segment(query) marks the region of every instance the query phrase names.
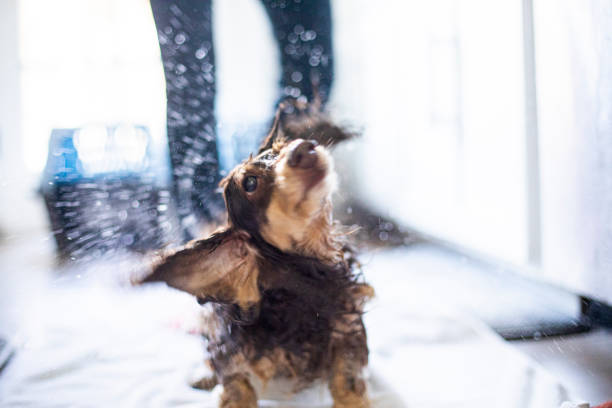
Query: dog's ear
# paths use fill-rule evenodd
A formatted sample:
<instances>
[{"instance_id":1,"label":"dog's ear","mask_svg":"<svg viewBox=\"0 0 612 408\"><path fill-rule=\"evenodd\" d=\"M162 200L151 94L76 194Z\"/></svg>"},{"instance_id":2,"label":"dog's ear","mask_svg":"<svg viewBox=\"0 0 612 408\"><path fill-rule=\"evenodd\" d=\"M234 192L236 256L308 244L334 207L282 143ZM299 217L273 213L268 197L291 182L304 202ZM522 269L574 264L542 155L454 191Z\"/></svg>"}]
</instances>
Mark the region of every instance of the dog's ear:
<instances>
[{"instance_id":1,"label":"dog's ear","mask_svg":"<svg viewBox=\"0 0 612 408\"><path fill-rule=\"evenodd\" d=\"M248 244L249 237L247 233L233 229L228 229L217 233L206 239L195 241L184 248L164 258L154 266L152 273L143 279L141 283L154 282L164 282L172 287L189 293L201 299L226 303L234 303L246 310L253 307L260 299L260 295L257 285L258 273L255 249Z\"/></svg>"},{"instance_id":2,"label":"dog's ear","mask_svg":"<svg viewBox=\"0 0 612 408\"><path fill-rule=\"evenodd\" d=\"M317 141L321 145L327 147L332 147L340 143L355 137L356 133L337 125L325 114L319 111L311 110L305 110L282 122L282 126L284 137L288 140L292 140L300 138L306 140L308 139Z\"/></svg>"},{"instance_id":3,"label":"dog's ear","mask_svg":"<svg viewBox=\"0 0 612 408\"><path fill-rule=\"evenodd\" d=\"M304 103L296 101L286 101L280 104L278 108L270 131L260 147L258 154L273 147L275 142L281 140L291 141L297 139L314 140L323 146L330 147L344 141L355 137L357 133L349 131L335 124L326 114L321 111L321 103L319 98L315 98L315 101L311 103Z\"/></svg>"},{"instance_id":4,"label":"dog's ear","mask_svg":"<svg viewBox=\"0 0 612 408\"><path fill-rule=\"evenodd\" d=\"M285 108L285 104L281 103L277 109L272 126L268 134L260 146L258 154L269 149L273 147L275 141L281 139L283 135L281 123L281 117Z\"/></svg>"}]
</instances>

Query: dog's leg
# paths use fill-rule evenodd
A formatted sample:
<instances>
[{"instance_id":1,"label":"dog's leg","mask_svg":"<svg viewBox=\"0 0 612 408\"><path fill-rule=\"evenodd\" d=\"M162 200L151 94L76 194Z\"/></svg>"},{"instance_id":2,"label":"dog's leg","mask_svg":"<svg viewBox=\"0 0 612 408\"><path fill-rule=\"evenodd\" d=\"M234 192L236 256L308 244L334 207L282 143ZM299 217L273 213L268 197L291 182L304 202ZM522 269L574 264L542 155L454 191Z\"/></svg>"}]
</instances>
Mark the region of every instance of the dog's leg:
<instances>
[{"instance_id":1,"label":"dog's leg","mask_svg":"<svg viewBox=\"0 0 612 408\"><path fill-rule=\"evenodd\" d=\"M245 375L237 374L222 379L224 388L219 407L222 408L257 408L257 397L254 389Z\"/></svg>"},{"instance_id":2,"label":"dog's leg","mask_svg":"<svg viewBox=\"0 0 612 408\"><path fill-rule=\"evenodd\" d=\"M362 365L345 355L340 355L335 357L332 368L332 372L329 386L334 402L333 408L369 408L370 404L367 395L366 383L363 377L362 370Z\"/></svg>"}]
</instances>

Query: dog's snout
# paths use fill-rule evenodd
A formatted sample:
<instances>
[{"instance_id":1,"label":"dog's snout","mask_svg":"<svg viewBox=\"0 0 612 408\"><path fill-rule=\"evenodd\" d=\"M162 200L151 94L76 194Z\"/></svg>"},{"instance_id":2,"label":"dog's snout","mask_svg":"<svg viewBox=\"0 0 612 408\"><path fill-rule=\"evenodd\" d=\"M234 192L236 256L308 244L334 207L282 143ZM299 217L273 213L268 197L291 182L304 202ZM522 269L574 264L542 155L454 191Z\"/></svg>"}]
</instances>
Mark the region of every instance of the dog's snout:
<instances>
[{"instance_id":1,"label":"dog's snout","mask_svg":"<svg viewBox=\"0 0 612 408\"><path fill-rule=\"evenodd\" d=\"M316 164L317 160L317 153L315 149L317 143L313 140L302 140L295 143L291 146L287 162L290 167L294 167L305 169L312 168Z\"/></svg>"}]
</instances>

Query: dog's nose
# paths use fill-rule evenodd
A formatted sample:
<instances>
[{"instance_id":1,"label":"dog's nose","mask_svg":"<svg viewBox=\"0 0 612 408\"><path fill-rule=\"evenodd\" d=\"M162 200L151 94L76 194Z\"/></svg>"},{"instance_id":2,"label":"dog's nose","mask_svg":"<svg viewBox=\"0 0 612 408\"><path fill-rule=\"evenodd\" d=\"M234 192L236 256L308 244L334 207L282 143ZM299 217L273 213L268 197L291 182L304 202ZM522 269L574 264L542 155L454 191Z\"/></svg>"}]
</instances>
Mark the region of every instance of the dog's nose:
<instances>
[{"instance_id":1,"label":"dog's nose","mask_svg":"<svg viewBox=\"0 0 612 408\"><path fill-rule=\"evenodd\" d=\"M304 169L312 168L315 164L317 160L317 155L315 148L317 145L316 141L312 140L303 140L293 144L293 146L291 146L288 158L288 165L291 167L296 167Z\"/></svg>"}]
</instances>

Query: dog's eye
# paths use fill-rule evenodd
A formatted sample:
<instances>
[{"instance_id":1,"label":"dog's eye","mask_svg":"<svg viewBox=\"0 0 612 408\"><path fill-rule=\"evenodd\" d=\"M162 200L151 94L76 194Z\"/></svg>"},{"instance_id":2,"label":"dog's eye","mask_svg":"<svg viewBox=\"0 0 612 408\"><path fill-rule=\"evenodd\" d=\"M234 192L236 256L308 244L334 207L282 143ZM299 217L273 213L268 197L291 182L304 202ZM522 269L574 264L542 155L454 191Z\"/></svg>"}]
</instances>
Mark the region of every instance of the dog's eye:
<instances>
[{"instance_id":1,"label":"dog's eye","mask_svg":"<svg viewBox=\"0 0 612 408\"><path fill-rule=\"evenodd\" d=\"M257 177L253 176L248 176L244 179L243 183L243 187L246 192L252 192L256 190L258 182Z\"/></svg>"}]
</instances>

